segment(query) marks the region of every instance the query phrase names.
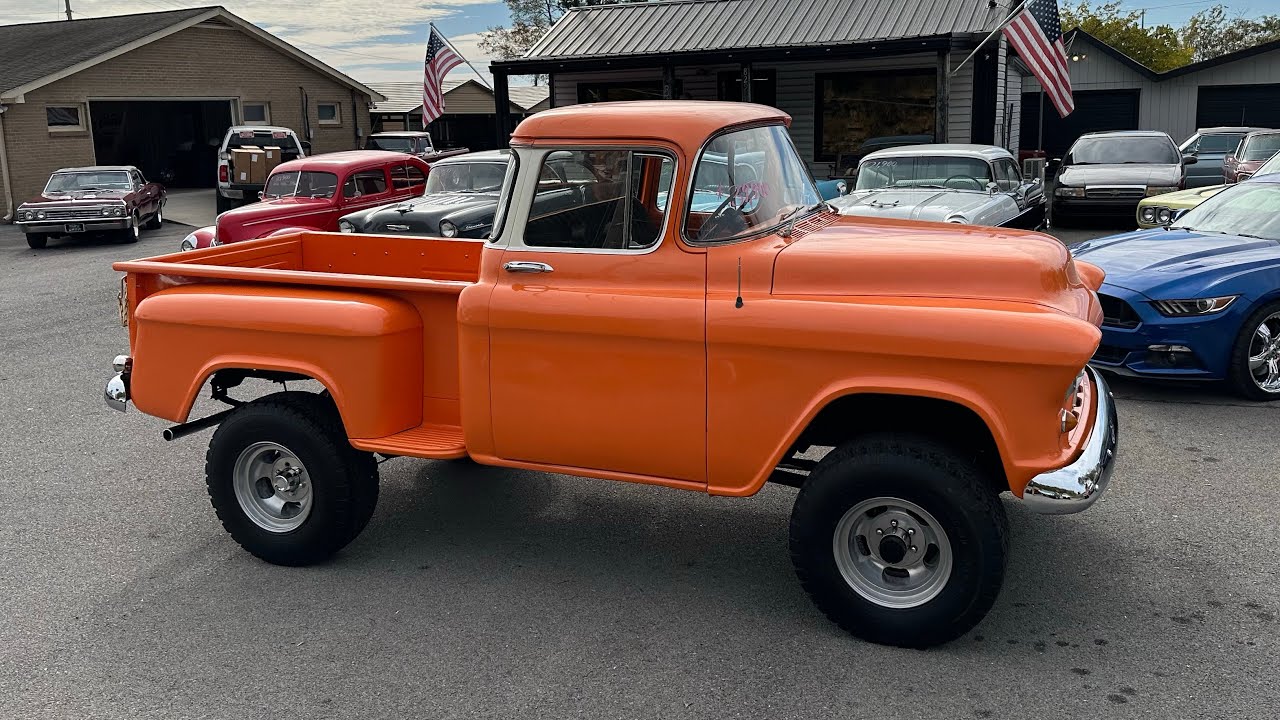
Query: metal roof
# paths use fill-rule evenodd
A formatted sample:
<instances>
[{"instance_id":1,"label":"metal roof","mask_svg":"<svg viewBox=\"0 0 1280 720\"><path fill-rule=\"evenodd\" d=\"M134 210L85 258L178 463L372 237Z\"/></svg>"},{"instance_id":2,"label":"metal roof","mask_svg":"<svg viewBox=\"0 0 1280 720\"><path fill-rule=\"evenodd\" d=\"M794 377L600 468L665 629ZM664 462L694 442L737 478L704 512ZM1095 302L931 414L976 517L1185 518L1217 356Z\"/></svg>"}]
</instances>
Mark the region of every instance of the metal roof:
<instances>
[{"instance_id":1,"label":"metal roof","mask_svg":"<svg viewBox=\"0 0 1280 720\"><path fill-rule=\"evenodd\" d=\"M571 8L522 59L547 60L630 55L648 55L716 50L845 45L878 41L988 32L997 25L1006 8L990 5L986 0L900 0L891 3L856 0L668 0Z\"/></svg>"}]
</instances>

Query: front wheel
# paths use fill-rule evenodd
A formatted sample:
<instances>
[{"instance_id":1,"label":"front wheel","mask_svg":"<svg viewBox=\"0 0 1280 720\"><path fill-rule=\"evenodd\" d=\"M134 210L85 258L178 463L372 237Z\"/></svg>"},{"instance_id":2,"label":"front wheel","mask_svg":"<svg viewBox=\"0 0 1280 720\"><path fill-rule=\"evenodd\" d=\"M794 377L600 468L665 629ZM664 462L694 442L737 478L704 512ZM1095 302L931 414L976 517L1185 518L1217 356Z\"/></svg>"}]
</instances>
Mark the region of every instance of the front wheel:
<instances>
[{"instance_id":1,"label":"front wheel","mask_svg":"<svg viewBox=\"0 0 1280 720\"><path fill-rule=\"evenodd\" d=\"M236 542L255 556L274 564L294 566L309 565L328 558L351 542L361 531L372 514L377 497L377 469L371 455L352 449L335 414L331 421L322 402L299 393L285 393L265 398L240 407L221 424L210 442L206 462L206 479L211 502L222 524Z\"/></svg>"},{"instance_id":2,"label":"front wheel","mask_svg":"<svg viewBox=\"0 0 1280 720\"><path fill-rule=\"evenodd\" d=\"M157 208L157 210L147 223L147 229L160 229L163 225L164 220L163 217L163 206Z\"/></svg>"},{"instance_id":3,"label":"front wheel","mask_svg":"<svg viewBox=\"0 0 1280 720\"><path fill-rule=\"evenodd\" d=\"M1253 312L1243 324L1234 344L1231 357L1230 382L1238 394L1251 400L1264 401L1280 400L1280 301L1267 304Z\"/></svg>"},{"instance_id":4,"label":"front wheel","mask_svg":"<svg viewBox=\"0 0 1280 720\"><path fill-rule=\"evenodd\" d=\"M48 238L48 234L34 233L30 233L26 235L26 241L30 249L42 249L47 246Z\"/></svg>"},{"instance_id":5,"label":"front wheel","mask_svg":"<svg viewBox=\"0 0 1280 720\"><path fill-rule=\"evenodd\" d=\"M132 221L131 226L120 231L118 237L120 242L127 243L136 243L139 239L142 225L140 217L135 213L132 217Z\"/></svg>"},{"instance_id":6,"label":"front wheel","mask_svg":"<svg viewBox=\"0 0 1280 720\"><path fill-rule=\"evenodd\" d=\"M922 649L954 640L974 627L992 607L1002 585L1007 555L1007 521L998 498L972 465L928 440L908 436L884 435L856 440L832 451L813 471L797 495L790 526L791 554L800 582L821 611L851 634L874 643Z\"/></svg>"}]
</instances>

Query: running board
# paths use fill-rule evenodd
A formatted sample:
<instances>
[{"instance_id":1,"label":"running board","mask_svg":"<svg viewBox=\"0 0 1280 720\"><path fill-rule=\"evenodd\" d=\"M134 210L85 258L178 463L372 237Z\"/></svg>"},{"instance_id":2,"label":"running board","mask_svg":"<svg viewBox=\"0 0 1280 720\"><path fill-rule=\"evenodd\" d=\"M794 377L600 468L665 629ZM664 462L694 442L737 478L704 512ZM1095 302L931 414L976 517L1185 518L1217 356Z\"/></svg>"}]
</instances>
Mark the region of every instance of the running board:
<instances>
[{"instance_id":1,"label":"running board","mask_svg":"<svg viewBox=\"0 0 1280 720\"><path fill-rule=\"evenodd\" d=\"M455 459L467 456L462 429L458 426L428 424L398 433L380 438L350 440L351 445L359 449L383 454L414 457L429 459Z\"/></svg>"}]
</instances>

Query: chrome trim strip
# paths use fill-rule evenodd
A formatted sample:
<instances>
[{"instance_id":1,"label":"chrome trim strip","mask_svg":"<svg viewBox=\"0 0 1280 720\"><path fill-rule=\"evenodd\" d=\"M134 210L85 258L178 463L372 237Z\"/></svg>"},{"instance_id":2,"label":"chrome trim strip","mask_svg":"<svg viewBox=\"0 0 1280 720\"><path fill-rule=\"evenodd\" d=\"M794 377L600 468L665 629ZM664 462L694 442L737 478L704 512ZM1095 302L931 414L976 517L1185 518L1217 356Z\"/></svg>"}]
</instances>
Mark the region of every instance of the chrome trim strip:
<instances>
[{"instance_id":1,"label":"chrome trim strip","mask_svg":"<svg viewBox=\"0 0 1280 720\"><path fill-rule=\"evenodd\" d=\"M1115 458L1118 439L1118 421L1113 395L1100 373L1091 367L1087 367L1096 398L1094 424L1080 457L1074 462L1060 469L1036 475L1026 486L1022 499L1030 511L1045 514L1070 514L1085 510L1104 492L1109 483Z\"/></svg>"}]
</instances>

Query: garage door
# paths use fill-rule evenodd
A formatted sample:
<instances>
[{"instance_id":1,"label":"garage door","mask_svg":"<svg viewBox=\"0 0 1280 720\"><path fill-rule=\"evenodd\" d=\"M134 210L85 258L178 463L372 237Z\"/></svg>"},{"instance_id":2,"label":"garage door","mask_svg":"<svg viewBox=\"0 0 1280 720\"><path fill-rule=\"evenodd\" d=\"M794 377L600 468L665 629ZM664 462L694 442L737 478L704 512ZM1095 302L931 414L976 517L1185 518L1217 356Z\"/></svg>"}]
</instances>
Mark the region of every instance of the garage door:
<instances>
[{"instance_id":1,"label":"garage door","mask_svg":"<svg viewBox=\"0 0 1280 720\"><path fill-rule=\"evenodd\" d=\"M1250 126L1280 128L1280 84L1261 85L1209 86L1198 88L1196 127L1233 126Z\"/></svg>"},{"instance_id":2,"label":"garage door","mask_svg":"<svg viewBox=\"0 0 1280 720\"><path fill-rule=\"evenodd\" d=\"M89 102L96 163L103 165L136 165L146 176L170 187L212 187L216 181L217 149L227 129L232 123L231 100L111 100Z\"/></svg>"},{"instance_id":3,"label":"garage door","mask_svg":"<svg viewBox=\"0 0 1280 720\"><path fill-rule=\"evenodd\" d=\"M1043 147L1050 157L1060 157L1080 135L1090 132L1139 129L1139 90L1082 91L1074 93L1075 111L1065 118L1060 118L1047 98L1044 103ZM1026 150L1041 147L1039 137L1040 93L1023 93L1022 98L1020 140L1020 148Z\"/></svg>"}]
</instances>

